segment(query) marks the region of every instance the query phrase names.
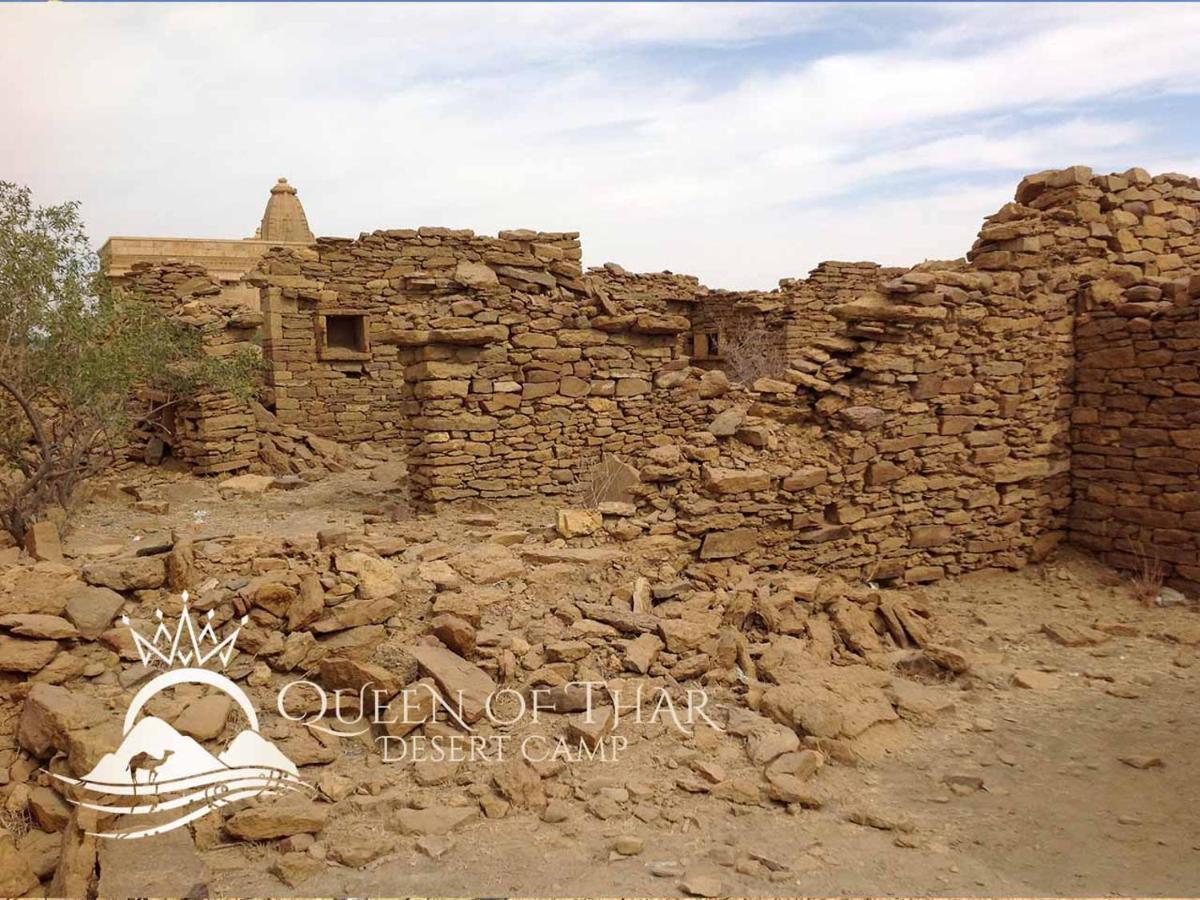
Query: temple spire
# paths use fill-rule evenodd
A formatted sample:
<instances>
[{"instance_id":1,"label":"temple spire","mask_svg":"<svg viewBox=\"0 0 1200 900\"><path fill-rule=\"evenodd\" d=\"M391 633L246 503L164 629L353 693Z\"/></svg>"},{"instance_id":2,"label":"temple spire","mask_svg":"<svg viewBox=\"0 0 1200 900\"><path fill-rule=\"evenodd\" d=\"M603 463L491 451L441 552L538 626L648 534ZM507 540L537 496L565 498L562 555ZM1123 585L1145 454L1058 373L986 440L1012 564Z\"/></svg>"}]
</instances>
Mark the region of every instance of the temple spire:
<instances>
[{"instance_id":1,"label":"temple spire","mask_svg":"<svg viewBox=\"0 0 1200 900\"><path fill-rule=\"evenodd\" d=\"M257 237L267 241L312 243L315 239L308 225L304 210L294 187L281 177L271 189L269 198Z\"/></svg>"}]
</instances>

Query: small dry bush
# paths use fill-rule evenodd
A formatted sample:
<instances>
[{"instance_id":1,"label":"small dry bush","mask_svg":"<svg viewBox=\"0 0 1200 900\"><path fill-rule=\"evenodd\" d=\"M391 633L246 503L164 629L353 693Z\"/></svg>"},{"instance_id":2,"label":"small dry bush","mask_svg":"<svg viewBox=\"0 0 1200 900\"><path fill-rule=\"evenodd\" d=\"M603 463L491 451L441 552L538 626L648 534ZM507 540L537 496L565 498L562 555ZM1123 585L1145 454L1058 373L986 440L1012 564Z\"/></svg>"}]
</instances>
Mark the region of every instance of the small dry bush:
<instances>
[{"instance_id":1,"label":"small dry bush","mask_svg":"<svg viewBox=\"0 0 1200 900\"><path fill-rule=\"evenodd\" d=\"M731 327L722 335L720 351L726 373L731 379L748 385L763 377L779 378L786 372L786 365L783 345L780 334L761 326L736 325Z\"/></svg>"},{"instance_id":2,"label":"small dry bush","mask_svg":"<svg viewBox=\"0 0 1200 900\"><path fill-rule=\"evenodd\" d=\"M1131 579L1131 587L1134 598L1144 606L1153 606L1161 593L1165 579L1165 567L1152 548L1148 548L1140 541L1132 544L1132 551L1137 561L1137 566Z\"/></svg>"},{"instance_id":3,"label":"small dry bush","mask_svg":"<svg viewBox=\"0 0 1200 900\"><path fill-rule=\"evenodd\" d=\"M23 808L16 810L0 807L0 830L7 831L14 840L20 839L34 827L31 816L27 809Z\"/></svg>"}]
</instances>

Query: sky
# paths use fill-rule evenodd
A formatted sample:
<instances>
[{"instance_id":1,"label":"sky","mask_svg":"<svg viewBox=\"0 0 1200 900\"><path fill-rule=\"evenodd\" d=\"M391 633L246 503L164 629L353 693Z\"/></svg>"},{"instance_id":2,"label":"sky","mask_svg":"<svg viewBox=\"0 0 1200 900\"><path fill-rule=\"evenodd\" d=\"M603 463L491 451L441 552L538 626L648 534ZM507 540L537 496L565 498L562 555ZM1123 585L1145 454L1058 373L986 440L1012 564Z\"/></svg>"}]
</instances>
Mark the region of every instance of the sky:
<instances>
[{"instance_id":1,"label":"sky","mask_svg":"<svg viewBox=\"0 0 1200 900\"><path fill-rule=\"evenodd\" d=\"M317 235L354 236L377 229L438 225L492 233L508 228L582 232L585 265L615 261L632 270L689 272L715 288L769 288L828 259L874 260L890 266L959 257L968 250L983 218L1009 200L1022 174L1081 163L1104 173L1130 168L1200 173L1200 4L862 4L682 3L622 4L0 4L0 179L28 184L41 204L77 199L96 248L110 235L233 237L252 236L276 176L295 184Z\"/></svg>"}]
</instances>

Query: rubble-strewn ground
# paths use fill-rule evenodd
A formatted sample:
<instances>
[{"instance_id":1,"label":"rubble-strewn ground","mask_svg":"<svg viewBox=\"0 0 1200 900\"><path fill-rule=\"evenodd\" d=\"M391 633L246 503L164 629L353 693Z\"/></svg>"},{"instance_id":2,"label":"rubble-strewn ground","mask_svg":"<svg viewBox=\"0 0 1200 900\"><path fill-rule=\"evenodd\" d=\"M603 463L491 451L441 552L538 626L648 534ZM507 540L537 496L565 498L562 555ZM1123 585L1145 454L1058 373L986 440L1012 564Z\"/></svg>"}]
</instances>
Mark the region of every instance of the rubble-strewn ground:
<instances>
[{"instance_id":1,"label":"rubble-strewn ground","mask_svg":"<svg viewBox=\"0 0 1200 900\"><path fill-rule=\"evenodd\" d=\"M264 728L322 792L318 833L275 840L213 814L193 828L139 841L101 843L98 889L103 896L185 894L204 884L210 895L547 894L1194 894L1200 887L1200 721L1195 717L1200 619L1195 607L1143 607L1120 576L1075 552L1018 573L988 572L906 593L690 562L664 535L619 544L600 535L563 540L554 532L555 508L534 503L458 508L433 517L414 516L402 501L403 463L359 452L365 467L288 490L221 493L218 482L140 468L112 478L75 517L62 567L0 551L0 605L5 615L47 614L85 567L192 532L189 577L200 609L215 601L220 621L249 610L238 656L227 670L254 697ZM321 679L320 656L371 662L405 680L412 674L405 652L433 630L506 686L550 685L569 678L707 690L723 732L621 724L630 745L620 758L535 766L386 762L365 739L318 740L273 712L277 687L308 672ZM38 768L75 771L107 749L105 723L51 734L39 760L15 747L30 681L56 681L118 723L138 682L117 619L99 639L67 638L38 675L2 674L3 820L45 890L86 882L90 850L58 856L67 822ZM177 691L149 711L203 733L209 728L196 694ZM326 608L296 628L286 624L309 570L322 577ZM166 589L128 589L120 611L148 623L156 605L175 613ZM637 610L668 624L645 677L629 661L661 640L639 635ZM513 730L563 735L574 714L552 715ZM0 874L8 894L26 873L0 842ZM50 629L40 620L0 620L10 654L19 628ZM224 710L210 745L221 747L242 725ZM876 607L905 616L910 630L888 631ZM425 825L412 826L414 810L428 810ZM426 833L463 817L446 835ZM369 630L382 615L387 639Z\"/></svg>"}]
</instances>

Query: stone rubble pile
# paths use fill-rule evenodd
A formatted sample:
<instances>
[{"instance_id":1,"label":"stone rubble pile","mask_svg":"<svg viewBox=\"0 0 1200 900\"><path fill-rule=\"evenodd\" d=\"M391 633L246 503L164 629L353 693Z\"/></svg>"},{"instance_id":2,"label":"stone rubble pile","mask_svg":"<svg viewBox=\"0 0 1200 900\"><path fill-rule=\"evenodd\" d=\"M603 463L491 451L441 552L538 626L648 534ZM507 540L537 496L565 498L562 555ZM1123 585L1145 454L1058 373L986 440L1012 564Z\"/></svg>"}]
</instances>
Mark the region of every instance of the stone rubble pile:
<instances>
[{"instance_id":1,"label":"stone rubble pile","mask_svg":"<svg viewBox=\"0 0 1200 900\"><path fill-rule=\"evenodd\" d=\"M938 643L928 609L911 594L856 586L835 577L756 573L749 566L726 562L691 563L674 537L650 537L617 547L584 535L567 542L557 536L572 515L541 533L501 528L499 517L481 508L440 529L428 520L367 532L334 527L289 539L178 534L149 540L133 555L99 555L81 565L26 559L8 567L0 602L0 661L8 750L0 752L7 778L0 800L11 819L33 823L0 849L0 873L15 894L39 888L74 895L94 891L99 849L81 832L113 824L74 810L63 794L71 790L38 770L79 778L120 743L124 708L156 670L142 665L123 617L149 636L159 608L169 621L182 611L180 591L190 589L194 614L208 614L219 633L247 615L227 674L245 689L263 718L259 732L299 767L319 796L234 806L208 815L190 828L199 850L230 840L275 842L283 853L273 871L293 887L328 863L361 867L409 840L433 856L445 836L479 816L534 815L549 823L580 814L609 822L631 817L666 828L681 820L681 804L697 800L799 811L824 803L815 777L826 764L855 764L854 741L877 724L926 721L951 703L952 689L913 680L932 673L938 683L969 668L963 653ZM374 737L413 741L457 733L444 716L376 726L367 739L335 738L274 713L280 687L302 677L352 696L366 684L396 705L417 684L462 701L463 716L479 735L540 733L593 749L613 735L663 747L671 766L633 779L574 772L560 760L386 765ZM187 685L152 700L146 711L217 751L239 731L241 718L227 695ZM611 698L638 687L668 691L682 709L688 690L707 689L707 708L722 732L701 724L688 734L624 719ZM489 696L502 687L542 697L542 721L500 727L485 716ZM596 682L595 716L585 714L588 690L580 682ZM315 713L309 697L292 712Z\"/></svg>"}]
</instances>

